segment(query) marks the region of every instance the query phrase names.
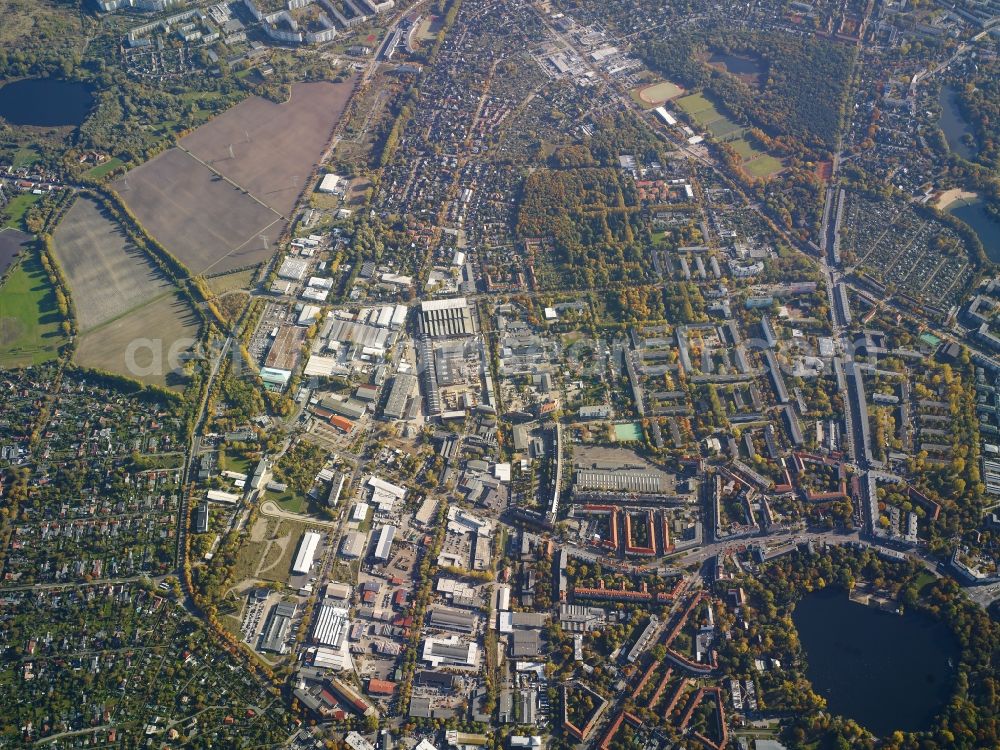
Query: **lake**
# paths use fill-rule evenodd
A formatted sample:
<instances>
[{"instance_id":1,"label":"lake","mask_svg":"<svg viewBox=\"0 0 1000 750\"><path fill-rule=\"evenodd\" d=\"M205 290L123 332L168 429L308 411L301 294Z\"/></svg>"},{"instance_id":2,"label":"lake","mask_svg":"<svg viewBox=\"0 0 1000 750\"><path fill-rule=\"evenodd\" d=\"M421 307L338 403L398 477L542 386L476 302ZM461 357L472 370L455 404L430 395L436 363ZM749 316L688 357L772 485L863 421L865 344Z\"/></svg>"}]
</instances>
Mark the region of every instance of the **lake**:
<instances>
[{"instance_id":1,"label":"lake","mask_svg":"<svg viewBox=\"0 0 1000 750\"><path fill-rule=\"evenodd\" d=\"M942 111L938 121L938 125L944 134L950 150L967 160L974 159L978 150L965 142L963 136L972 134L972 130L962 115L958 102L957 90L950 86L943 86L939 94L939 101Z\"/></svg>"},{"instance_id":2,"label":"lake","mask_svg":"<svg viewBox=\"0 0 1000 750\"><path fill-rule=\"evenodd\" d=\"M762 61L751 57L714 51L707 61L710 66L718 70L723 70L740 79L745 83L755 85L759 84L759 80L764 68Z\"/></svg>"},{"instance_id":3,"label":"lake","mask_svg":"<svg viewBox=\"0 0 1000 750\"><path fill-rule=\"evenodd\" d=\"M957 665L959 657L958 643L946 626L919 612L907 612L902 616L852 602L844 591L831 588L805 595L794 610L792 618L807 660L806 674L817 694L825 698L830 712L853 719L879 737L886 737L894 731L925 731L951 697L956 671L949 663Z\"/></svg>"},{"instance_id":4,"label":"lake","mask_svg":"<svg viewBox=\"0 0 1000 750\"><path fill-rule=\"evenodd\" d=\"M993 262L1000 263L1000 223L987 213L981 200L958 200L947 207L946 211L970 226L978 236L983 245L987 256Z\"/></svg>"},{"instance_id":5,"label":"lake","mask_svg":"<svg viewBox=\"0 0 1000 750\"><path fill-rule=\"evenodd\" d=\"M46 127L78 126L83 122L93 105L94 100L90 87L83 83L50 78L19 79L0 87L0 116L12 125Z\"/></svg>"}]
</instances>

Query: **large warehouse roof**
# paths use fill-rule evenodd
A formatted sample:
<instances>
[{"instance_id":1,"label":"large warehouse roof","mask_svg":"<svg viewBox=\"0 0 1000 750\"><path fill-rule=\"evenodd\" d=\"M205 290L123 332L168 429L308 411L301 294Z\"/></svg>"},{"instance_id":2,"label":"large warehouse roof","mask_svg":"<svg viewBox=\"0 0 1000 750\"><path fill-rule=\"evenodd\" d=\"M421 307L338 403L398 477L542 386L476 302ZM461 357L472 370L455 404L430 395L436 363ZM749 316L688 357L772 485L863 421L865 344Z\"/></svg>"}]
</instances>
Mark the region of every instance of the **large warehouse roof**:
<instances>
[{"instance_id":1,"label":"large warehouse roof","mask_svg":"<svg viewBox=\"0 0 1000 750\"><path fill-rule=\"evenodd\" d=\"M422 333L434 337L443 337L471 335L475 333L471 311L465 297L459 297L450 299L427 301L421 303L420 312L420 325Z\"/></svg>"},{"instance_id":2,"label":"large warehouse roof","mask_svg":"<svg viewBox=\"0 0 1000 750\"><path fill-rule=\"evenodd\" d=\"M315 532L306 532L303 537L295 560L292 567L292 572L299 574L308 573L312 566L313 561L320 539L320 535Z\"/></svg>"},{"instance_id":3,"label":"large warehouse roof","mask_svg":"<svg viewBox=\"0 0 1000 750\"><path fill-rule=\"evenodd\" d=\"M341 648L347 630L348 620L348 609L331 604L323 603L319 607L313 632L314 642L337 649Z\"/></svg>"},{"instance_id":4,"label":"large warehouse roof","mask_svg":"<svg viewBox=\"0 0 1000 750\"><path fill-rule=\"evenodd\" d=\"M387 525L382 527L379 533L375 551L375 558L384 561L388 560L390 556L391 546L395 536L396 526Z\"/></svg>"},{"instance_id":5,"label":"large warehouse roof","mask_svg":"<svg viewBox=\"0 0 1000 750\"><path fill-rule=\"evenodd\" d=\"M392 494L398 499L401 500L405 497L406 489L390 483L372 474L368 479L368 485L373 488Z\"/></svg>"},{"instance_id":6,"label":"large warehouse roof","mask_svg":"<svg viewBox=\"0 0 1000 750\"><path fill-rule=\"evenodd\" d=\"M366 540L366 535L359 532L347 532L343 537L340 553L347 558L357 558L361 556L364 551Z\"/></svg>"},{"instance_id":7,"label":"large warehouse roof","mask_svg":"<svg viewBox=\"0 0 1000 750\"><path fill-rule=\"evenodd\" d=\"M383 410L383 416L388 419L403 419L408 401L413 393L417 380L416 376L410 373L398 373L395 377Z\"/></svg>"}]
</instances>

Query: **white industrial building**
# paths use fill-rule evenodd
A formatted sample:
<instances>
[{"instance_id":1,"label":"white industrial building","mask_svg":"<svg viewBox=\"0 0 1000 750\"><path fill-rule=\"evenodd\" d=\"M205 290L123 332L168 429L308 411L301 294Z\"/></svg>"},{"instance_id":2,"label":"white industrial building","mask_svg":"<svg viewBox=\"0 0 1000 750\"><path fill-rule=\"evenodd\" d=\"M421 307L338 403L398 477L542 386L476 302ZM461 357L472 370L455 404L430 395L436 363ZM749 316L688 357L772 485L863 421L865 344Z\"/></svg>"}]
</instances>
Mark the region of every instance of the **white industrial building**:
<instances>
[{"instance_id":1,"label":"white industrial building","mask_svg":"<svg viewBox=\"0 0 1000 750\"><path fill-rule=\"evenodd\" d=\"M227 492L219 490L208 490L206 498L209 502L224 504L235 504L241 499L242 495Z\"/></svg>"},{"instance_id":2,"label":"white industrial building","mask_svg":"<svg viewBox=\"0 0 1000 750\"><path fill-rule=\"evenodd\" d=\"M662 106L660 106L655 108L655 113L669 126L673 126L677 124L677 120Z\"/></svg>"},{"instance_id":3,"label":"white industrial building","mask_svg":"<svg viewBox=\"0 0 1000 750\"><path fill-rule=\"evenodd\" d=\"M328 173L322 179L318 187L319 192L334 194L339 194L344 192L344 180L338 175L332 173Z\"/></svg>"},{"instance_id":4,"label":"white industrial building","mask_svg":"<svg viewBox=\"0 0 1000 750\"><path fill-rule=\"evenodd\" d=\"M305 574L309 572L312 566L317 548L321 538L319 534L315 532L306 532L303 537L296 557L292 567L292 572L298 574Z\"/></svg>"},{"instance_id":5,"label":"white industrial building","mask_svg":"<svg viewBox=\"0 0 1000 750\"><path fill-rule=\"evenodd\" d=\"M431 664L434 668L449 667L460 669L477 669L479 662L479 648L477 643L464 640L457 635L453 635L447 638L436 638L430 637L425 639L422 651L422 659Z\"/></svg>"},{"instance_id":6,"label":"white industrial building","mask_svg":"<svg viewBox=\"0 0 1000 750\"><path fill-rule=\"evenodd\" d=\"M374 555L375 559L381 561L388 561L391 553L391 546L395 536L396 531L396 527L391 525L386 525L380 529L376 544Z\"/></svg>"},{"instance_id":7,"label":"white industrial building","mask_svg":"<svg viewBox=\"0 0 1000 750\"><path fill-rule=\"evenodd\" d=\"M295 281L300 281L304 278L308 268L308 261L297 258L286 258L282 263L278 270L277 274L279 278Z\"/></svg>"},{"instance_id":8,"label":"white industrial building","mask_svg":"<svg viewBox=\"0 0 1000 750\"><path fill-rule=\"evenodd\" d=\"M344 643L349 624L348 609L325 601L318 605L313 632L313 641L336 650L340 650Z\"/></svg>"},{"instance_id":9,"label":"white industrial building","mask_svg":"<svg viewBox=\"0 0 1000 750\"><path fill-rule=\"evenodd\" d=\"M340 552L343 557L349 559L357 559L364 553L367 537L365 533L351 531L343 534Z\"/></svg>"},{"instance_id":10,"label":"white industrial building","mask_svg":"<svg viewBox=\"0 0 1000 750\"><path fill-rule=\"evenodd\" d=\"M384 513L390 513L397 502L402 501L405 497L406 493L406 489L390 483L373 475L368 478L367 484L372 489L371 503L376 506L379 512Z\"/></svg>"},{"instance_id":11,"label":"white industrial building","mask_svg":"<svg viewBox=\"0 0 1000 750\"><path fill-rule=\"evenodd\" d=\"M297 324L300 326L310 326L318 320L321 311L319 307L312 305L304 305L297 319Z\"/></svg>"}]
</instances>

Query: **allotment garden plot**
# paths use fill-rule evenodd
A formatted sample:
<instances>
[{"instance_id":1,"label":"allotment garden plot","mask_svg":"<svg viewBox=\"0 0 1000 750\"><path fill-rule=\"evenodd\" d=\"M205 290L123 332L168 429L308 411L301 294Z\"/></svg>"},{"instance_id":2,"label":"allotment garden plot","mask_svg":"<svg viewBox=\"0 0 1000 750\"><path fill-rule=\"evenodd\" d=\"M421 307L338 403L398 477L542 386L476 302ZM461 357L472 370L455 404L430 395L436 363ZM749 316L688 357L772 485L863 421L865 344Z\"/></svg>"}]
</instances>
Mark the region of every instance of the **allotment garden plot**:
<instances>
[{"instance_id":1,"label":"allotment garden plot","mask_svg":"<svg viewBox=\"0 0 1000 750\"><path fill-rule=\"evenodd\" d=\"M960 301L973 277L973 269L965 245L953 229L918 213L909 206L849 194L842 251L849 252L859 270L876 284L892 287L921 306L928 314L943 316L949 308Z\"/></svg>"}]
</instances>

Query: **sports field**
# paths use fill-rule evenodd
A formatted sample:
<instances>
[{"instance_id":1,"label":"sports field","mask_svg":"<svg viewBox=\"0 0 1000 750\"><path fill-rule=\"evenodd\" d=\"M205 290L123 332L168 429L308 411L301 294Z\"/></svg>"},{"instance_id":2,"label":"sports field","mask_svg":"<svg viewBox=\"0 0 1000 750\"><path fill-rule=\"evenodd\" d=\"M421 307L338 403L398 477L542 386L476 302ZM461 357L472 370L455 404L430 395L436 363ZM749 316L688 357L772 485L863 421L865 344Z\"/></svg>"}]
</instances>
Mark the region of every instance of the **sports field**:
<instances>
[{"instance_id":1,"label":"sports field","mask_svg":"<svg viewBox=\"0 0 1000 750\"><path fill-rule=\"evenodd\" d=\"M342 83L318 82L293 85L290 101L278 104L253 96L182 138L177 148L168 150L112 184L145 228L194 274L221 273L265 261L274 251L274 242L284 228L286 219L346 106L354 85L353 79Z\"/></svg>"},{"instance_id":2,"label":"sports field","mask_svg":"<svg viewBox=\"0 0 1000 750\"><path fill-rule=\"evenodd\" d=\"M61 331L61 323L55 295L35 250L25 256L0 289L0 362L5 366L24 366L37 364L54 359L65 339Z\"/></svg>"},{"instance_id":3,"label":"sports field","mask_svg":"<svg viewBox=\"0 0 1000 750\"><path fill-rule=\"evenodd\" d=\"M747 161L754 158L760 154L749 142L743 138L741 138L729 143L729 144L744 161Z\"/></svg>"},{"instance_id":4,"label":"sports field","mask_svg":"<svg viewBox=\"0 0 1000 750\"><path fill-rule=\"evenodd\" d=\"M677 100L676 104L691 117L700 128L708 131L715 140L726 142L728 146L734 149L743 161L742 168L753 177L766 178L778 173L783 167L781 160L755 147L746 136L746 129L719 111L715 104L702 93L687 95Z\"/></svg>"},{"instance_id":5,"label":"sports field","mask_svg":"<svg viewBox=\"0 0 1000 750\"><path fill-rule=\"evenodd\" d=\"M168 291L154 300L79 337L73 360L81 366L95 368L123 375L150 384L162 386L169 385L168 373L177 363L177 355L190 350L199 334L197 321L187 304L178 294Z\"/></svg>"},{"instance_id":6,"label":"sports field","mask_svg":"<svg viewBox=\"0 0 1000 750\"><path fill-rule=\"evenodd\" d=\"M614 432L616 442L624 442L641 441L643 438L643 433L641 425L637 423L614 424Z\"/></svg>"},{"instance_id":7,"label":"sports field","mask_svg":"<svg viewBox=\"0 0 1000 750\"><path fill-rule=\"evenodd\" d=\"M764 154L760 156L744 163L743 168L750 174L756 177L765 178L769 177L779 172L783 169L783 163L777 158L768 154Z\"/></svg>"},{"instance_id":8,"label":"sports field","mask_svg":"<svg viewBox=\"0 0 1000 750\"><path fill-rule=\"evenodd\" d=\"M66 276L75 305L78 328L83 333L146 303L170 287L171 283L159 273L142 252L129 241L120 227L90 198L77 198L54 232L53 243L55 254Z\"/></svg>"},{"instance_id":9,"label":"sports field","mask_svg":"<svg viewBox=\"0 0 1000 750\"><path fill-rule=\"evenodd\" d=\"M720 112L713 103L701 93L696 93L678 99L676 103L680 108L690 115L697 125L707 130L714 136L718 138L723 134L730 134L739 129L738 125Z\"/></svg>"},{"instance_id":10,"label":"sports field","mask_svg":"<svg viewBox=\"0 0 1000 750\"><path fill-rule=\"evenodd\" d=\"M645 86L637 90L637 95L640 102L644 104L654 106L659 105L682 94L685 91L680 86L668 81L662 81Z\"/></svg>"}]
</instances>

